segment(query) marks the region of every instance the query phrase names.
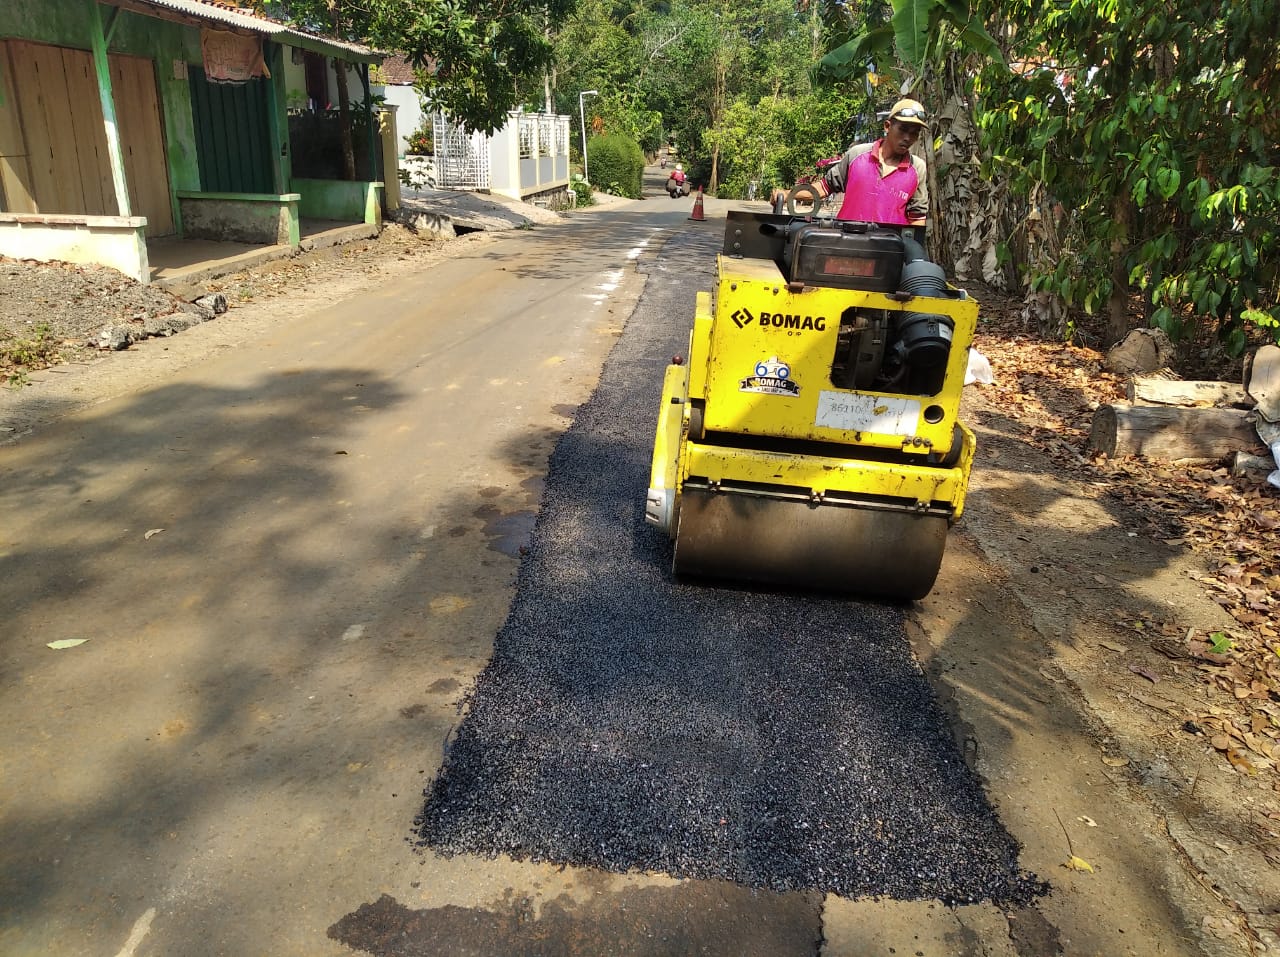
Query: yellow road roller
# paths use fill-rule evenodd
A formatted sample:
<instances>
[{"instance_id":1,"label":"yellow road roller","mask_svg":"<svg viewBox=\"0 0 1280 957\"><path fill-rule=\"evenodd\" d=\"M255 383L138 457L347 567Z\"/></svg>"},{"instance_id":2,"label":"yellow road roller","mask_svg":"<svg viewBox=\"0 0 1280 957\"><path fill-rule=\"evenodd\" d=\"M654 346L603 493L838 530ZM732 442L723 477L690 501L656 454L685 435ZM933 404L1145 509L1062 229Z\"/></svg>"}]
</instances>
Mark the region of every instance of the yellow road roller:
<instances>
[{"instance_id":1,"label":"yellow road roller","mask_svg":"<svg viewBox=\"0 0 1280 957\"><path fill-rule=\"evenodd\" d=\"M949 526L962 515L976 437L959 419L959 406L979 305L947 281L941 267L928 260L914 230L768 212L731 211L727 218L715 292L698 292L687 358L675 357L664 378L646 507L646 520L665 529L674 541L673 570L678 577L707 577L904 600L923 598L933 587L943 556Z\"/></svg>"}]
</instances>

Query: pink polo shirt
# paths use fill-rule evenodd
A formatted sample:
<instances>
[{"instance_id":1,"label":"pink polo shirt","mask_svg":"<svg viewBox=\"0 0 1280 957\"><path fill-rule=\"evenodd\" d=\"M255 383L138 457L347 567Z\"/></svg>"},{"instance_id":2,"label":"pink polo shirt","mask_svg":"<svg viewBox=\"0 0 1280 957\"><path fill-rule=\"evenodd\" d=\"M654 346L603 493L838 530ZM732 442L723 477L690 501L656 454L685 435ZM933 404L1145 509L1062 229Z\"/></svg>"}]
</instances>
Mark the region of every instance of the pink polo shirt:
<instances>
[{"instance_id":1,"label":"pink polo shirt","mask_svg":"<svg viewBox=\"0 0 1280 957\"><path fill-rule=\"evenodd\" d=\"M927 212L927 193L923 186L923 160L910 154L885 173L880 161L881 139L873 143L856 145L850 148L840 163L830 169L825 178L832 192L843 190L845 198L836 219L906 225L910 221L905 211L908 205L913 206L913 214L921 205ZM922 218L926 212L919 212L914 218Z\"/></svg>"}]
</instances>

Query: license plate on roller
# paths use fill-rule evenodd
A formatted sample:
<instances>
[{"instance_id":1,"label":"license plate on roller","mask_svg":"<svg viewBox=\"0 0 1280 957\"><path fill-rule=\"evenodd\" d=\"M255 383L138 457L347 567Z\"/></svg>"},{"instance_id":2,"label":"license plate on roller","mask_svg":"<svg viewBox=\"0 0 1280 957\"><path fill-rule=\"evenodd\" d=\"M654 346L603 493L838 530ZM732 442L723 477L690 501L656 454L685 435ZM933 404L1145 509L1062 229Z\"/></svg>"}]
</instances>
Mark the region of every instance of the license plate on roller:
<instances>
[{"instance_id":1,"label":"license plate on roller","mask_svg":"<svg viewBox=\"0 0 1280 957\"><path fill-rule=\"evenodd\" d=\"M898 435L914 435L917 431L921 405L919 400L831 391L821 391L817 405L815 424L820 427Z\"/></svg>"}]
</instances>

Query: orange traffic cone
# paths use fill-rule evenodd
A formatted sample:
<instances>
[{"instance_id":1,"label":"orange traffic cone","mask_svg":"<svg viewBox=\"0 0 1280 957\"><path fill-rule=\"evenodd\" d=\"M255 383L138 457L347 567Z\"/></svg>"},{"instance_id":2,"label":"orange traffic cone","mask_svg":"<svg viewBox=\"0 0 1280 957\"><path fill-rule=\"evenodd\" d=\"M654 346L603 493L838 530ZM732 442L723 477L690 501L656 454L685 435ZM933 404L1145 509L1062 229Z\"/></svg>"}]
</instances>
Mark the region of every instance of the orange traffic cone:
<instances>
[{"instance_id":1,"label":"orange traffic cone","mask_svg":"<svg viewBox=\"0 0 1280 957\"><path fill-rule=\"evenodd\" d=\"M705 221L703 191L701 186L699 186L695 201L689 220L694 221Z\"/></svg>"}]
</instances>

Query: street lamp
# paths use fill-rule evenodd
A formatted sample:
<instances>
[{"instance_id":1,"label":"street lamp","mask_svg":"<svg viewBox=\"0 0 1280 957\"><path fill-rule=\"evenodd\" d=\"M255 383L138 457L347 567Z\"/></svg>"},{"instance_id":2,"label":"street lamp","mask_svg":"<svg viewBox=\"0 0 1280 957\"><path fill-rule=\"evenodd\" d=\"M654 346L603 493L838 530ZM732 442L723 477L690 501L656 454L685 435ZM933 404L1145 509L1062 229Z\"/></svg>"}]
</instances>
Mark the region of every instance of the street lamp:
<instances>
[{"instance_id":1,"label":"street lamp","mask_svg":"<svg viewBox=\"0 0 1280 957\"><path fill-rule=\"evenodd\" d=\"M584 97L591 95L598 95L598 90L587 90L579 92L580 121L581 129L582 151L583 164L584 170L583 175L584 181L589 182L586 145L587 141L586 134L584 106Z\"/></svg>"}]
</instances>

